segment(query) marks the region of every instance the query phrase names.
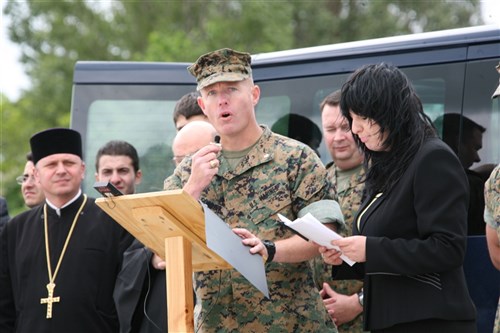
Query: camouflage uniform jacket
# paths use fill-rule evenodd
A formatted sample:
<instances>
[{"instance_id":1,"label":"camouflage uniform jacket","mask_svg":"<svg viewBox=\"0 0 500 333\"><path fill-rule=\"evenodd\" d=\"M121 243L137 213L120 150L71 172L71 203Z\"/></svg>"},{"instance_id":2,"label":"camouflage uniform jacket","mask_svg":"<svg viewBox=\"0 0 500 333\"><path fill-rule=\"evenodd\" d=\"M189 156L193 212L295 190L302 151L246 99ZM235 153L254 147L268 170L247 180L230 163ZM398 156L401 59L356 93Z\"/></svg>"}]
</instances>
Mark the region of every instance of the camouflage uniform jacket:
<instances>
[{"instance_id":1,"label":"camouflage uniform jacket","mask_svg":"<svg viewBox=\"0 0 500 333\"><path fill-rule=\"evenodd\" d=\"M201 200L231 227L244 227L261 239L280 240L292 236L291 232L281 226L276 213L280 213L294 221L299 210L311 203L324 198L329 199L329 187L326 178L326 171L321 162L310 148L300 143L273 133L265 126L263 135L235 169L231 171L228 163L223 156L219 156L220 166L218 173L201 195ZM195 327L202 327L197 331L210 332L337 332L335 327L328 315L313 281L311 269L307 262L289 264L272 262L265 265L270 295L269 301L236 270L210 271L194 273L194 287L197 297L197 303L195 309ZM164 183L164 188L168 190L180 188L187 182L190 172L191 161L187 158Z\"/></svg>"},{"instance_id":2,"label":"camouflage uniform jacket","mask_svg":"<svg viewBox=\"0 0 500 333\"><path fill-rule=\"evenodd\" d=\"M485 188L484 192L485 198L485 222L492 228L496 229L498 237L500 243L500 165L498 165L492 172L489 178L485 184ZM499 298L493 332L500 332L500 298Z\"/></svg>"},{"instance_id":3,"label":"camouflage uniform jacket","mask_svg":"<svg viewBox=\"0 0 500 333\"><path fill-rule=\"evenodd\" d=\"M354 218L362 202L363 188L364 190L363 178L365 173L362 167L359 172L352 175L344 188L339 188L337 173L338 170L332 162L327 165L327 176L331 183L334 200L338 201L341 208L346 226L347 227L338 232L343 236L348 236L352 235L352 230ZM336 292L347 295L351 295L360 291L363 285L362 281L356 280L332 280L332 266L327 264L320 258L314 258L314 277L317 287L321 290L323 282L329 283ZM362 314L352 321L341 325L338 328L339 332L363 332L363 325Z\"/></svg>"}]
</instances>

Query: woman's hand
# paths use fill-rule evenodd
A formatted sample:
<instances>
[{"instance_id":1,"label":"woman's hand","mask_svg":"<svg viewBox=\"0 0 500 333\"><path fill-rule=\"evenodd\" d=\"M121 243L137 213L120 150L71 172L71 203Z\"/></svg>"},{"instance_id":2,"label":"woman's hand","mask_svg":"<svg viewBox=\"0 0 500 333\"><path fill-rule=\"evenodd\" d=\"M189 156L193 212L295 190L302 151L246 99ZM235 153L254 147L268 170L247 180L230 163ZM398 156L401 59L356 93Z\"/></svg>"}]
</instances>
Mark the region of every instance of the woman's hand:
<instances>
[{"instance_id":1,"label":"woman's hand","mask_svg":"<svg viewBox=\"0 0 500 333\"><path fill-rule=\"evenodd\" d=\"M366 236L350 236L352 237L347 237L340 239L332 241L331 244L339 247L341 252L350 259L356 262L360 263L366 261Z\"/></svg>"},{"instance_id":2,"label":"woman's hand","mask_svg":"<svg viewBox=\"0 0 500 333\"><path fill-rule=\"evenodd\" d=\"M319 247L319 251L324 259L325 263L333 265L342 265L342 260L340 257L342 254L346 256L350 259L356 262L366 262L366 236L352 236L332 241L331 244L337 247L340 250L334 249L329 249L323 246Z\"/></svg>"}]
</instances>

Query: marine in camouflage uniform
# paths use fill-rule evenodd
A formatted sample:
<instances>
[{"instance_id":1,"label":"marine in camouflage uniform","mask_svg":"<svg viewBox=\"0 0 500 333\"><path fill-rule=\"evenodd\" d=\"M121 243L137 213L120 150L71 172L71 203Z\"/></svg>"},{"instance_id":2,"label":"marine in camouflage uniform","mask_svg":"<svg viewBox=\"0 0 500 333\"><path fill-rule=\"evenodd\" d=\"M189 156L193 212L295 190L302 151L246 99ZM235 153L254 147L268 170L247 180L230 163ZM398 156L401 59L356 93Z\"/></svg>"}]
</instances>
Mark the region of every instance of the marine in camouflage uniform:
<instances>
[{"instance_id":1,"label":"marine in camouflage uniform","mask_svg":"<svg viewBox=\"0 0 500 333\"><path fill-rule=\"evenodd\" d=\"M165 182L165 189L182 188L194 198L203 202L232 228L252 250L266 257L266 271L270 296L268 300L236 270L220 270L194 273L194 288L197 295L197 303L195 309L195 325L197 331L210 332L337 332L313 283L312 272L307 260L318 253L318 249L302 240L284 227L277 217L278 212L292 219L312 206L324 205L323 211L331 210L329 191L325 168L312 150L303 144L273 133L266 127L259 126L255 117L255 107L260 97L260 89L251 79L251 55L225 48L202 55L188 70L197 79L198 89L201 93L198 103L220 136L220 145L209 144L184 160ZM336 202L337 214L341 215L339 206ZM277 246L273 248L273 240Z\"/></svg>"},{"instance_id":2,"label":"marine in camouflage uniform","mask_svg":"<svg viewBox=\"0 0 500 333\"><path fill-rule=\"evenodd\" d=\"M329 188L326 181L326 170L311 148L273 133L265 126L262 136L233 170L223 154L219 157L220 163L219 170L209 186L204 190L201 200L232 228L241 227L246 228L262 239L278 240L291 237L293 233L282 226L277 216L279 213L293 220L297 217L298 212L309 204L321 199L329 199ZM312 272L307 262L295 263L280 263L272 262L265 265L270 295L269 300L239 273L233 269L229 270L200 272L194 273L194 287L197 297L197 303L195 309L195 327L201 326L200 332L336 332L335 327L325 309L313 281ZM187 158L164 183L165 190L182 188L190 176L191 159Z\"/></svg>"},{"instance_id":3,"label":"marine in camouflage uniform","mask_svg":"<svg viewBox=\"0 0 500 333\"><path fill-rule=\"evenodd\" d=\"M485 209L484 218L488 226L496 230L498 237L500 243L500 165L498 165L492 172L489 178L485 184ZM499 301L496 314L494 328L493 332L500 332L500 297Z\"/></svg>"},{"instance_id":4,"label":"marine in camouflage uniform","mask_svg":"<svg viewBox=\"0 0 500 333\"><path fill-rule=\"evenodd\" d=\"M362 194L364 186L362 182L364 175L364 170L362 165L355 169L349 180L340 187L337 175L339 171L332 162L327 165L327 176L330 181L334 199L339 202L344 218L345 224L345 228L338 230L339 234L345 237L352 235L352 225L356 214L362 202ZM356 280L332 280L332 266L324 263L321 257L312 259L314 270L314 278L317 288L322 290L324 282L328 283L337 292L346 295L350 295L360 292L363 286L363 282ZM363 317L360 315L353 320L338 326L339 332L363 332Z\"/></svg>"}]
</instances>

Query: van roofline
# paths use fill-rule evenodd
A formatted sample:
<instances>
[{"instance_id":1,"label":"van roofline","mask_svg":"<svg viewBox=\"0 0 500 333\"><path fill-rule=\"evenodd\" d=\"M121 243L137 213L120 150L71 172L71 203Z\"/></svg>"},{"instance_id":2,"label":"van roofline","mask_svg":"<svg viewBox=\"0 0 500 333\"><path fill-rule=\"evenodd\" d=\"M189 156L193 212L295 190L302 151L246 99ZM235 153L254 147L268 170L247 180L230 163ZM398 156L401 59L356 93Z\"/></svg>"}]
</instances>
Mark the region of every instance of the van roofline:
<instances>
[{"instance_id":1,"label":"van roofline","mask_svg":"<svg viewBox=\"0 0 500 333\"><path fill-rule=\"evenodd\" d=\"M307 59L314 59L329 58L337 55L342 56L362 53L364 54L368 53L389 52L396 50L409 50L417 48L431 48L443 46L458 45L468 45L500 40L500 24L487 25L427 32L386 37L318 46L271 52L257 54L252 57L256 64L262 62L269 63L304 60L307 55Z\"/></svg>"},{"instance_id":2,"label":"van roofline","mask_svg":"<svg viewBox=\"0 0 500 333\"><path fill-rule=\"evenodd\" d=\"M325 45L256 54L252 55L253 76L256 82L267 79L269 75L263 69L269 66L273 66L273 77L277 75L276 71L284 71L280 77L294 77L301 76L301 71L295 71L295 65L317 61L323 59L338 63L361 55L365 58L377 59L377 55L388 55L419 50L423 51L430 50L450 49L482 43L500 43L500 24L488 25L411 34ZM158 84L195 85L195 79L188 73L187 68L190 64L186 62L151 62L129 61L78 61L75 65L73 84ZM348 61L334 66L346 72L353 70L358 64ZM448 55L445 59L459 61L468 56L460 52L455 52L454 58L450 59ZM321 74L321 68L310 69L316 74ZM441 60L439 56L432 60L438 64ZM396 65L412 65L404 62Z\"/></svg>"}]
</instances>

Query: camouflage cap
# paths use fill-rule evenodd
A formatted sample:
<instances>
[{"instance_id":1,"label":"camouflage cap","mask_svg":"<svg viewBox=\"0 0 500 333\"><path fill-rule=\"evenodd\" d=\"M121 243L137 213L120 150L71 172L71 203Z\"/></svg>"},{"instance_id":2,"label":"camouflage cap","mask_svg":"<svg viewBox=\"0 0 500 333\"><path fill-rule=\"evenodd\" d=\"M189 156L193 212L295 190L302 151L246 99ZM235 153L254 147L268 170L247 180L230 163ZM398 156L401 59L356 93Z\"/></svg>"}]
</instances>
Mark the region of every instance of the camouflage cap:
<instances>
[{"instance_id":1,"label":"camouflage cap","mask_svg":"<svg viewBox=\"0 0 500 333\"><path fill-rule=\"evenodd\" d=\"M200 90L209 85L219 82L230 82L241 81L252 76L252 71L250 66L251 62L251 57L249 53L238 52L228 48L224 48L200 56L194 64L188 67L188 71L196 78L198 85L196 90Z\"/></svg>"},{"instance_id":2,"label":"camouflage cap","mask_svg":"<svg viewBox=\"0 0 500 333\"><path fill-rule=\"evenodd\" d=\"M499 84L497 88L493 94L491 98L492 98L492 99L497 97L500 96L500 78L499 80ZM500 62L496 67L497 70L500 76Z\"/></svg>"}]
</instances>

